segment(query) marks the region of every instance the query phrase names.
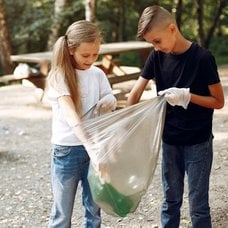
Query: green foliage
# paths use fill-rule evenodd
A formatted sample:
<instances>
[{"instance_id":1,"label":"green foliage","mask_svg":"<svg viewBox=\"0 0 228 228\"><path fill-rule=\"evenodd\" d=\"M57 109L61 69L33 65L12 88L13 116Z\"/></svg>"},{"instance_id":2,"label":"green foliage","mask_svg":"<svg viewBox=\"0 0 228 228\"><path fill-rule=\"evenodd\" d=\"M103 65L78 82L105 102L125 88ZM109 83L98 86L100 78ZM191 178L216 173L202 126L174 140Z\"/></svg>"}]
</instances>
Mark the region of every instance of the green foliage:
<instances>
[{"instance_id":1,"label":"green foliage","mask_svg":"<svg viewBox=\"0 0 228 228\"><path fill-rule=\"evenodd\" d=\"M5 4L6 4L6 10L8 25L9 32L11 37L13 48L13 54L19 53L34 52L42 51L46 50L47 42L50 33L50 29L54 18L54 0L35 0L31 1L23 0L18 1L12 0L7 0ZM82 1L74 1L73 4L66 8L62 17L64 18L62 26L62 33L65 32L66 27L75 20L84 19L84 6Z\"/></svg>"},{"instance_id":2,"label":"green foliage","mask_svg":"<svg viewBox=\"0 0 228 228\"><path fill-rule=\"evenodd\" d=\"M210 49L214 55L216 59L217 64L219 65L228 64L228 48L227 50L228 44L228 35L220 37L215 37L212 41L210 47Z\"/></svg>"},{"instance_id":3,"label":"green foliage","mask_svg":"<svg viewBox=\"0 0 228 228\"><path fill-rule=\"evenodd\" d=\"M143 9L151 4L155 4L159 1L140 1L140 5L137 0L132 1L128 0L97 0L96 13L97 21L100 27L103 32L104 40L106 42L113 42L127 40L136 40L137 26L138 19ZM121 24L123 21L124 28L121 28Z\"/></svg>"},{"instance_id":4,"label":"green foliage","mask_svg":"<svg viewBox=\"0 0 228 228\"><path fill-rule=\"evenodd\" d=\"M126 53L120 54L119 58L122 65L131 66L142 66L143 63L141 63L141 59L138 53L132 52L130 53Z\"/></svg>"},{"instance_id":5,"label":"green foliage","mask_svg":"<svg viewBox=\"0 0 228 228\"><path fill-rule=\"evenodd\" d=\"M83 1L72 1L72 3L67 6L64 10L63 14L60 16L63 18L61 31L59 32L61 33L60 35L64 34L68 26L75 21L85 19L85 12L84 5Z\"/></svg>"},{"instance_id":6,"label":"green foliage","mask_svg":"<svg viewBox=\"0 0 228 228\"><path fill-rule=\"evenodd\" d=\"M12 42L13 46L14 53L21 53L29 51L40 51L45 49L47 40L47 36L48 36L51 24L51 20L53 13L53 1L47 0L36 0L32 1L20 0L21 1L8 0L6 3L6 10L8 23L8 27Z\"/></svg>"},{"instance_id":7,"label":"green foliage","mask_svg":"<svg viewBox=\"0 0 228 228\"><path fill-rule=\"evenodd\" d=\"M45 51L52 24L54 19L54 0L35 0L31 1L23 0L8 0L3 3L5 3L6 15L13 48L13 54L19 53ZM103 32L104 42L113 42L127 40L136 40L137 26L138 19L145 7L156 4L159 4L171 11L173 7L174 1L166 0L96 0L96 22L100 27ZM193 41L198 41L197 18L196 1L183 0L183 7L181 16L182 22L181 30L185 37ZM228 6L223 11L220 22L215 31L210 48L217 56L227 56L227 38L228 30L227 26L228 22ZM59 35L63 34L68 26L74 21L84 19L85 17L85 9L84 0L68 0L69 6L64 9L64 13L60 16L63 18L61 30ZM204 9L204 31L206 35L214 20L215 11L220 1L218 0L213 1L209 0L204 0L203 11ZM139 58L133 54L124 54L119 57L124 60L127 64L132 65L138 64Z\"/></svg>"},{"instance_id":8,"label":"green foliage","mask_svg":"<svg viewBox=\"0 0 228 228\"><path fill-rule=\"evenodd\" d=\"M196 15L196 9L195 5L193 1L189 1L183 4L185 4L185 7L183 7L182 15L181 16L182 18L181 31L186 38L191 40L196 41L197 37L197 28L196 17L195 17L189 15Z\"/></svg>"}]
</instances>

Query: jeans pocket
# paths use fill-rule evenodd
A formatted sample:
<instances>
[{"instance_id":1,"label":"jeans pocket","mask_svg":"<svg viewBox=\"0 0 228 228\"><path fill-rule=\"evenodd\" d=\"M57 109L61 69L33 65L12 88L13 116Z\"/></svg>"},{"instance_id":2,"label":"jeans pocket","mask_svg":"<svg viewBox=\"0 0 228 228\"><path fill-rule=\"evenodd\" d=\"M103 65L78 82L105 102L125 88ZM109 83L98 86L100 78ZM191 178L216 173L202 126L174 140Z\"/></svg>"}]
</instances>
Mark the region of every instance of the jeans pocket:
<instances>
[{"instance_id":1,"label":"jeans pocket","mask_svg":"<svg viewBox=\"0 0 228 228\"><path fill-rule=\"evenodd\" d=\"M52 154L55 158L56 157L60 158L65 157L70 154L71 150L71 147L67 146L55 145L53 145L52 150Z\"/></svg>"}]
</instances>

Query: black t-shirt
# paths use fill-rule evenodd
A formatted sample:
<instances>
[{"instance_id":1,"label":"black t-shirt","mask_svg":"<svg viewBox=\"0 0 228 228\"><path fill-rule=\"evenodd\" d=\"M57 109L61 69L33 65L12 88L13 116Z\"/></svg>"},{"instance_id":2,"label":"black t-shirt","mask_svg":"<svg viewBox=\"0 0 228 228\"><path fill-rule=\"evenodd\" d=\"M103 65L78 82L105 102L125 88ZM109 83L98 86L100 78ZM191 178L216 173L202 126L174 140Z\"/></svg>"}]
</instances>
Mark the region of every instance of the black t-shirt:
<instances>
[{"instance_id":1,"label":"black t-shirt","mask_svg":"<svg viewBox=\"0 0 228 228\"><path fill-rule=\"evenodd\" d=\"M190 92L200 95L206 96L210 95L208 86L220 82L215 61L215 60L211 53L207 50L201 47L197 43L192 43L191 47L184 53L179 55L166 54L158 51L152 51L148 57L141 75L144 79L154 79L156 83L157 91L163 90L171 87L184 88L190 88ZM187 110L179 106L175 106L167 105L165 124L163 134L163 141L172 145L194 145L206 141L212 133L212 129L213 109L205 108L201 106L190 103L188 106Z\"/></svg>"}]
</instances>

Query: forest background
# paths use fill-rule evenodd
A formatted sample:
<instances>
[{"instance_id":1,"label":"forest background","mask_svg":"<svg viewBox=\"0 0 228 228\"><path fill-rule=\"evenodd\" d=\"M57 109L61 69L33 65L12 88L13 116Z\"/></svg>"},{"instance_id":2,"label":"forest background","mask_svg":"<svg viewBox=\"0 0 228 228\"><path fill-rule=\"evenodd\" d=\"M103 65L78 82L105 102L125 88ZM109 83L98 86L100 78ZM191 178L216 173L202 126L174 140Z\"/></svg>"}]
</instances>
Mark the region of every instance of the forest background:
<instances>
[{"instance_id":1,"label":"forest background","mask_svg":"<svg viewBox=\"0 0 228 228\"><path fill-rule=\"evenodd\" d=\"M99 25L103 35L104 43L136 40L137 24L139 18L144 8L151 5L158 4L170 10L175 16L178 24L185 37L202 45L212 51L215 56L218 65L224 64L228 64L228 0L150 0L53 0L35 0L31 1L25 0L0 0L0 75L12 73L16 65L10 61L10 55L26 53L47 51L52 49L53 44L59 36L63 35L66 29L72 22L83 19L95 22ZM123 64L132 65L139 65L139 59L137 54L123 54L119 57Z\"/></svg>"}]
</instances>

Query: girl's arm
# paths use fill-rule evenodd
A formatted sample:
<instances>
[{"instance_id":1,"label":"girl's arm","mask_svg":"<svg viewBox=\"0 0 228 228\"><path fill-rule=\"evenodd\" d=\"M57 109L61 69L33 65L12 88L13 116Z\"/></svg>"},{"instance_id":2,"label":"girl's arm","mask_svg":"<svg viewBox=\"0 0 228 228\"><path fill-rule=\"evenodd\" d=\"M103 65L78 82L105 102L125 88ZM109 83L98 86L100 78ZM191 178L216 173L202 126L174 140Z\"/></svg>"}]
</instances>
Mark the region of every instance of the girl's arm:
<instances>
[{"instance_id":1,"label":"girl's arm","mask_svg":"<svg viewBox=\"0 0 228 228\"><path fill-rule=\"evenodd\" d=\"M58 102L65 118L70 127L74 127L76 125L80 124L81 122L80 116L77 113L74 106L72 98L69 96L62 96L58 98Z\"/></svg>"},{"instance_id":2,"label":"girl's arm","mask_svg":"<svg viewBox=\"0 0 228 228\"><path fill-rule=\"evenodd\" d=\"M191 93L190 103L191 102L198 105L208 108L215 109L221 109L224 105L224 96L222 87L221 83L217 83L209 86L210 96L202 96L195 94L193 94Z\"/></svg>"},{"instance_id":3,"label":"girl's arm","mask_svg":"<svg viewBox=\"0 0 228 228\"><path fill-rule=\"evenodd\" d=\"M76 111L74 106L73 101L71 97L67 95L68 96L62 96L58 98L58 101L61 109L65 118L65 119L68 124L72 129L72 130L76 136L83 144L87 142L88 140L86 134L80 124L81 124L81 119L77 112Z\"/></svg>"}]
</instances>

